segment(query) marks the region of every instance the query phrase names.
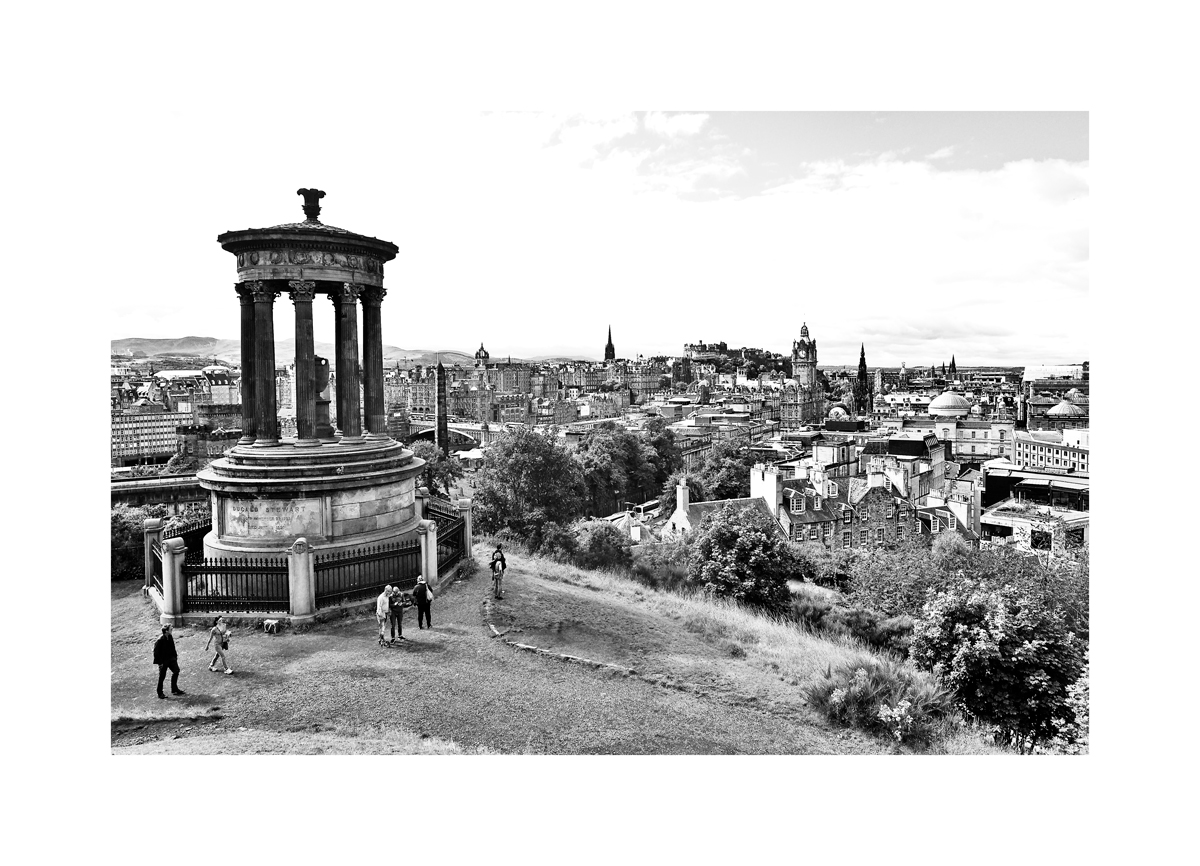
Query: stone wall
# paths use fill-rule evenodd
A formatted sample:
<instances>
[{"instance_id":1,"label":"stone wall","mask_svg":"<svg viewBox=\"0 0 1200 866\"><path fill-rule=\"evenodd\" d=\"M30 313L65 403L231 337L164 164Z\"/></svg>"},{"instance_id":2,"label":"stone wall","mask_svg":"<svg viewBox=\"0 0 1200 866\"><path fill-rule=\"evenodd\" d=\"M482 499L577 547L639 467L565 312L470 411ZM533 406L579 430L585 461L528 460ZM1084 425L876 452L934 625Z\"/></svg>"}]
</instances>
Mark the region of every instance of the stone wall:
<instances>
[{"instance_id":1,"label":"stone wall","mask_svg":"<svg viewBox=\"0 0 1200 866\"><path fill-rule=\"evenodd\" d=\"M348 490L336 493L332 497L332 537L337 538L400 525L413 519L415 512L414 482L410 479L389 485L372 488Z\"/></svg>"}]
</instances>

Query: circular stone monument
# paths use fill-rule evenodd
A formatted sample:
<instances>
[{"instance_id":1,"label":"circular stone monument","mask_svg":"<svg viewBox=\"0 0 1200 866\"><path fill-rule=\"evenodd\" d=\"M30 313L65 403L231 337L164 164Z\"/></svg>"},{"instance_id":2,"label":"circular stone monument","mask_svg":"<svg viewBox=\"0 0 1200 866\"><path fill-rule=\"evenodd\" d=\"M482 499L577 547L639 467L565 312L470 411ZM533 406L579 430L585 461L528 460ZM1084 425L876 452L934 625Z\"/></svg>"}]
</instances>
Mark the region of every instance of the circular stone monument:
<instances>
[{"instance_id":1,"label":"circular stone monument","mask_svg":"<svg viewBox=\"0 0 1200 866\"><path fill-rule=\"evenodd\" d=\"M201 485L211 492L213 528L203 542L207 557L280 556L301 536L321 550L341 550L405 538L415 533L419 521L415 506L415 480L424 463L387 434L384 398L381 320L384 263L398 255L397 245L323 224L318 219L323 191L303 189L305 221L266 228L226 232L216 240L237 258L238 280L235 286L241 304L242 436L236 445L198 474ZM295 307L296 439L280 439L276 405L273 300L286 291ZM328 399L321 398L329 377L329 366L314 353L313 301L319 294L331 298L335 317L336 431L328 425ZM363 359L358 358L358 303L363 307ZM362 429L360 388L365 409L366 431Z\"/></svg>"}]
</instances>

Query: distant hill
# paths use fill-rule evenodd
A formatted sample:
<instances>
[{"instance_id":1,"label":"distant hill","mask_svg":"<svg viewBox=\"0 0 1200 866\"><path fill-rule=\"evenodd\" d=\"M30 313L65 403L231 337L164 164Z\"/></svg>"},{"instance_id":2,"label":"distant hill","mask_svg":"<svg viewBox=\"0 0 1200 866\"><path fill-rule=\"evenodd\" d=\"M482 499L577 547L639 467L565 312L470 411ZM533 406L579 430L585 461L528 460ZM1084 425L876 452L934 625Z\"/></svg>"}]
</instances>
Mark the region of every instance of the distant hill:
<instances>
[{"instance_id":1,"label":"distant hill","mask_svg":"<svg viewBox=\"0 0 1200 866\"><path fill-rule=\"evenodd\" d=\"M148 357L185 355L206 358L215 358L235 364L240 363L240 341L235 339L223 339L208 337L189 336L180 338L125 338L111 341L111 353L118 354L142 352ZM396 363L435 364L439 358L447 367L456 363L465 366L474 365L474 354L450 350L406 349L392 346L383 346L385 367ZM276 339L276 357L279 362L294 357L294 339ZM335 362L333 344L317 342L315 346L317 354ZM565 363L574 359L558 357L538 357L530 360L537 362ZM514 358L514 363L529 363L528 359ZM501 362L501 357L492 357L492 363Z\"/></svg>"}]
</instances>

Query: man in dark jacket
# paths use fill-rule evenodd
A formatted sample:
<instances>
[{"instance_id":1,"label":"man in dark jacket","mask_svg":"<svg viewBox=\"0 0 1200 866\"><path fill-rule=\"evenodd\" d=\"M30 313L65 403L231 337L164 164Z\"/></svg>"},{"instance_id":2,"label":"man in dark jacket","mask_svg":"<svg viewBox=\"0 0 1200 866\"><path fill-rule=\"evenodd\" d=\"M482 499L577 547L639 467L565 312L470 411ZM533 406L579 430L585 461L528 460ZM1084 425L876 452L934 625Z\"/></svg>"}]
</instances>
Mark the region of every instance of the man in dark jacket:
<instances>
[{"instance_id":1,"label":"man in dark jacket","mask_svg":"<svg viewBox=\"0 0 1200 866\"><path fill-rule=\"evenodd\" d=\"M423 576L419 574L417 584L413 592L413 597L417 607L418 629L427 627L431 628L431 602L433 597L431 589ZM425 625L421 625L424 620Z\"/></svg>"},{"instance_id":2,"label":"man in dark jacket","mask_svg":"<svg viewBox=\"0 0 1200 866\"><path fill-rule=\"evenodd\" d=\"M171 684L171 693L177 695L184 695L184 691L178 688L178 679L180 671L177 659L177 654L170 625L163 625L162 634L155 644L153 652L153 663L159 666L157 694L160 699L165 699L166 696L163 691L163 686L167 670L172 671Z\"/></svg>"},{"instance_id":3,"label":"man in dark jacket","mask_svg":"<svg viewBox=\"0 0 1200 866\"><path fill-rule=\"evenodd\" d=\"M402 631L402 623L404 607L404 599L402 591L397 586L389 600L389 608L391 627L391 640L405 640Z\"/></svg>"}]
</instances>

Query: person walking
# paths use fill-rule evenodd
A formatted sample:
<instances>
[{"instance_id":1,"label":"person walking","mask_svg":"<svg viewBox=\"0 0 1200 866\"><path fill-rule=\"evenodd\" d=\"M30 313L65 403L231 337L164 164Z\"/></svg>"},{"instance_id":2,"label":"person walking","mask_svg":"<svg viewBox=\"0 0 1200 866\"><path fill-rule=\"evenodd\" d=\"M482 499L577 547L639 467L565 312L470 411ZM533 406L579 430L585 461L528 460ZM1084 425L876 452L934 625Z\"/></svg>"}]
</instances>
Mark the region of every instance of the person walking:
<instances>
[{"instance_id":1,"label":"person walking","mask_svg":"<svg viewBox=\"0 0 1200 866\"><path fill-rule=\"evenodd\" d=\"M391 644L398 640L405 640L402 631L402 621L404 606L404 600L402 591L397 587L393 591L389 601L389 610L391 626Z\"/></svg>"},{"instance_id":2,"label":"person walking","mask_svg":"<svg viewBox=\"0 0 1200 866\"><path fill-rule=\"evenodd\" d=\"M230 633L223 617L217 616L209 634L209 639L206 644L205 651L215 644L215 654L209 665L209 671L217 671L216 665L219 660L226 676L234 673L227 660L225 653L229 646Z\"/></svg>"},{"instance_id":3,"label":"person walking","mask_svg":"<svg viewBox=\"0 0 1200 866\"><path fill-rule=\"evenodd\" d=\"M416 601L418 613L418 629L427 627L431 628L431 602L433 598L432 590L423 575L419 575L413 593L414 600ZM423 620L426 625L421 625Z\"/></svg>"},{"instance_id":4,"label":"person walking","mask_svg":"<svg viewBox=\"0 0 1200 866\"><path fill-rule=\"evenodd\" d=\"M504 559L494 557L490 565L493 574L494 596L497 599L503 597L502 581L505 568Z\"/></svg>"},{"instance_id":5,"label":"person walking","mask_svg":"<svg viewBox=\"0 0 1200 866\"><path fill-rule=\"evenodd\" d=\"M376 613L379 631L378 639L380 647L386 644L385 631L390 614L390 601L393 591L392 585L387 585L381 594L377 597L376 604Z\"/></svg>"},{"instance_id":6,"label":"person walking","mask_svg":"<svg viewBox=\"0 0 1200 866\"><path fill-rule=\"evenodd\" d=\"M171 670L171 694L176 695L185 695L184 691L178 688L178 679L180 671L177 658L177 653L172 634L172 626L164 625L160 636L155 643L153 651L153 661L159 668L157 687L157 695L161 700L166 698L163 689L166 672Z\"/></svg>"}]
</instances>

